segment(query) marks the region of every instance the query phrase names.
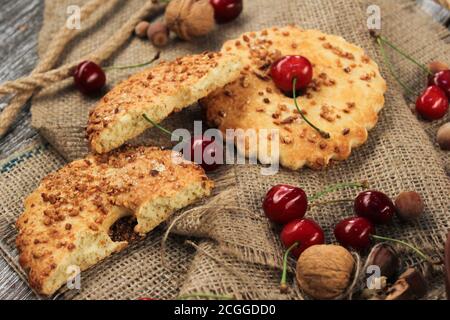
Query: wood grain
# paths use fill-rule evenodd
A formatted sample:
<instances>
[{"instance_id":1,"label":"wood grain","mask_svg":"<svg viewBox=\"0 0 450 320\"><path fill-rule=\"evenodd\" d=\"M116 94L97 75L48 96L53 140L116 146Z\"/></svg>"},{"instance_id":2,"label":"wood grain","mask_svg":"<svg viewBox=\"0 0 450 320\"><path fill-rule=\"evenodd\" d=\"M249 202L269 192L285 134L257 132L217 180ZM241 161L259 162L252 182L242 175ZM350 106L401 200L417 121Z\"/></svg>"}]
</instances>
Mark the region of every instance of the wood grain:
<instances>
[{"instance_id":1,"label":"wood grain","mask_svg":"<svg viewBox=\"0 0 450 320\"><path fill-rule=\"evenodd\" d=\"M3 0L0 12L0 82L11 80L30 73L36 64L38 58L36 52L37 38L42 22L44 0ZM29 102L22 112L17 122L6 136L0 140L0 159L6 158L10 154L19 150L38 134L30 125ZM8 265L4 259L0 257L0 299L35 299L36 297L27 286ZM450 21L450 12L443 9L431 0L417 0L418 4L436 20L449 27ZM8 99L0 99L0 111L5 105Z\"/></svg>"}]
</instances>

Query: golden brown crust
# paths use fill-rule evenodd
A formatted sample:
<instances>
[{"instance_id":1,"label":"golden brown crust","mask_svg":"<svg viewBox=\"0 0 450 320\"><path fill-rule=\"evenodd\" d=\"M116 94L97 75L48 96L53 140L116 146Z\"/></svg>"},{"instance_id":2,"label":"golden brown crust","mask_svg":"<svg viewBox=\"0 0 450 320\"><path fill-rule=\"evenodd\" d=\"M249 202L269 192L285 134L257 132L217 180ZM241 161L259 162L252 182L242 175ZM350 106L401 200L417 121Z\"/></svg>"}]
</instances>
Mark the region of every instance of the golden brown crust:
<instances>
[{"instance_id":1,"label":"golden brown crust","mask_svg":"<svg viewBox=\"0 0 450 320\"><path fill-rule=\"evenodd\" d=\"M87 136L93 150L99 153L105 153L121 145L127 140L135 137L151 126L141 115L145 113L152 119L158 123L174 112L177 112L206 96L213 91L237 79L242 66L238 58L228 54L207 52L202 54L182 57L170 62L161 62L155 67L143 71L132 76L118 85L110 91L90 113L87 129Z\"/></svg>"},{"instance_id":2,"label":"golden brown crust","mask_svg":"<svg viewBox=\"0 0 450 320\"><path fill-rule=\"evenodd\" d=\"M207 109L207 118L211 125L218 127L223 132L227 129L279 129L280 149L280 164L286 167L295 170L306 166L316 169L324 168L331 160L343 160L349 158L352 148L362 145L367 139L369 130L374 127L378 119L378 114L383 107L386 84L379 71L377 64L368 57L361 48L347 42L341 37L325 34L316 30L303 30L294 26L280 28L273 28L257 32L250 32L243 35L238 39L227 41L221 51L238 55L246 66L239 79L201 100L201 104ZM331 134L331 139L324 139L301 119L292 99L280 92L268 75L271 63L283 55L304 55L312 62L314 69L314 79L304 95L298 98L299 105L312 123ZM251 154L246 146L244 151L247 155ZM268 136L267 141L274 137Z\"/></svg>"},{"instance_id":3,"label":"golden brown crust","mask_svg":"<svg viewBox=\"0 0 450 320\"><path fill-rule=\"evenodd\" d=\"M111 225L122 217L132 215L137 218L136 233L144 234L150 231L175 211L210 193L214 183L208 179L201 167L185 161L177 154L155 148L137 147L95 156L91 155L84 159L75 161L44 178L38 188L25 200L25 210L16 223L19 233L16 244L20 252L20 263L29 273L29 284L42 294L51 295L67 280L67 267L74 265L84 270L127 245L127 241L113 242L108 234Z\"/></svg>"}]
</instances>

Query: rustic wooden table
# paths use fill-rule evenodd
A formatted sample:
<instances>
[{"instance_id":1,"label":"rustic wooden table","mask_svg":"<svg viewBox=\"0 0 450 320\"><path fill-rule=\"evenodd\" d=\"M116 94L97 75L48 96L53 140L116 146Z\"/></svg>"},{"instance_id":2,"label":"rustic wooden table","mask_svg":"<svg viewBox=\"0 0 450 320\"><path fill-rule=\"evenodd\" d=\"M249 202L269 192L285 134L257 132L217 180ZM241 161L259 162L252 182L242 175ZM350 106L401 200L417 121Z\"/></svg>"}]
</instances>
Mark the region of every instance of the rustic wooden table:
<instances>
[{"instance_id":1,"label":"rustic wooden table","mask_svg":"<svg viewBox=\"0 0 450 320\"><path fill-rule=\"evenodd\" d=\"M44 0L2 0L0 14L0 82L11 80L30 73L34 67L38 59L36 54L37 36L41 26L44 3ZM21 114L18 120L7 136L0 140L0 160L25 146L37 133L30 125L29 103ZM35 295L1 257L0 260L0 299L36 299ZM430 0L417 0L420 6L437 20L450 28L450 12L443 9ZM5 106L6 100L0 98L0 110Z\"/></svg>"}]
</instances>

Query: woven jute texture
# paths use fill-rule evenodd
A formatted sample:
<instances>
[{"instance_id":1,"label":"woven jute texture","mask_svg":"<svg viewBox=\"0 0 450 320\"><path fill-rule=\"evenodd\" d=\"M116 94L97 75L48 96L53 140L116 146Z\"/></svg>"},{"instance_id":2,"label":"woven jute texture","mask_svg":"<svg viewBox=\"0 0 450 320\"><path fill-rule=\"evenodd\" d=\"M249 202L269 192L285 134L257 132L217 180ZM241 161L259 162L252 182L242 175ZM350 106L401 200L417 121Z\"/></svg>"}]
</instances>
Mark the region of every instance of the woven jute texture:
<instances>
[{"instance_id":1,"label":"woven jute texture","mask_svg":"<svg viewBox=\"0 0 450 320\"><path fill-rule=\"evenodd\" d=\"M278 236L280 229L268 222L261 210L261 199L273 184L284 183L299 185L311 194L337 182L369 180L372 188L381 190L392 197L405 190L415 190L421 193L426 203L426 213L419 221L412 223L395 223L377 229L378 234L405 240L423 249L431 255L442 258L444 244L449 225L449 180L444 168L449 155L436 150L434 137L439 123L423 123L411 112L408 100L388 73L384 72L390 88L386 96L386 106L366 145L354 151L350 159L319 172L308 170L293 172L282 169L276 176L261 176L260 166L248 165L225 166L211 176L218 183L213 197L200 204L176 214L172 220L126 250L84 273L81 291L62 290L60 296L67 298L136 298L144 295L159 298L171 298L195 292L232 294L237 298L262 299L304 299L293 278L294 261L290 261L292 289L288 295L279 295L278 286L283 249ZM418 10L412 1L381 1L317 0L289 1L253 0L246 1L243 15L234 23L222 26L206 37L189 43L174 40L162 53L163 59L209 50L218 50L224 40L239 36L242 32L291 23L340 35L364 48L382 66L382 60L367 31L366 12L368 5L379 4L383 18L383 34L422 61L434 59L445 60L450 47L443 40L449 33ZM73 89L70 80L41 92L33 101L32 112L33 124L49 144L38 141L27 150L11 157L2 164L0 199L1 217L0 221L1 251L22 276L13 242L16 234L13 223L22 210L23 198L36 187L42 177L70 160L81 157L88 152L84 134L89 109L98 101L98 97L86 98ZM60 62L71 61L93 50L113 33L144 1L130 0L105 9L99 22L92 26L86 25L86 30L70 45ZM81 4L86 1L47 0L43 28L40 35L39 52L42 56L52 35L65 21L67 4ZM352 206L335 204L311 210L307 215L325 228L327 242L334 243L333 226L343 218L352 215ZM146 41L133 38L106 64L124 65L143 62L152 58L156 50ZM202 117L198 107L194 106L163 122L169 129L181 127L191 128L194 120ZM425 79L415 67L399 59L394 62L402 78L416 88L422 87ZM431 277L432 287L427 298L444 298L442 270L438 269ZM134 143L167 145L167 140L156 130L150 130ZM108 72L108 89L136 70ZM165 246L163 263L160 249L164 231L173 221L174 226ZM355 197L357 190L337 192L328 198L333 199ZM404 252L404 264L413 264L418 260L412 253ZM186 238L198 243L194 246L183 243Z\"/></svg>"}]
</instances>

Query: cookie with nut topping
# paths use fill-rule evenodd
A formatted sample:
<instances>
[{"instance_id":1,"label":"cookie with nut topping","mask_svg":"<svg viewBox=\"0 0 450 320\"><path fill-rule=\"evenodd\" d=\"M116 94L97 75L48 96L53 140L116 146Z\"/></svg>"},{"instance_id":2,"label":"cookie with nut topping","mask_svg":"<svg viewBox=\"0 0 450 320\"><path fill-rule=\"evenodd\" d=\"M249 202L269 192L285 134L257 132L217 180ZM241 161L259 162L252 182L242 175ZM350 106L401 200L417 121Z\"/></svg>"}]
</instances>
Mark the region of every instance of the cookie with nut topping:
<instances>
[{"instance_id":1,"label":"cookie with nut topping","mask_svg":"<svg viewBox=\"0 0 450 320\"><path fill-rule=\"evenodd\" d=\"M271 139L279 139L280 151L280 164L287 168L296 170L305 166L315 169L325 168L332 160L345 160L350 156L351 150L365 143L368 137L368 131L374 127L378 120L378 114L384 106L384 97L387 87L376 63L366 55L363 49L338 36L326 34L316 30L304 30L292 25L280 28L272 28L256 32L245 33L238 39L227 41L222 48L222 52L238 55L245 65L239 79L218 90L201 100L201 104L205 107L208 121L223 132L227 129L255 129L259 131L263 129L277 129L278 135L258 136L258 145L270 146ZM312 62L313 70L313 80L305 91L297 100L302 113L319 128L331 135L329 139L321 135L304 121L295 106L293 99L279 90L270 76L270 67L278 58L289 55L302 55ZM262 157L249 142L237 147L248 156L258 157L262 163L270 162L270 157Z\"/></svg>"},{"instance_id":2,"label":"cookie with nut topping","mask_svg":"<svg viewBox=\"0 0 450 320\"><path fill-rule=\"evenodd\" d=\"M213 187L213 182L209 180L200 166L184 160L180 154L162 150L158 148L139 147L128 148L101 155L91 155L84 159L75 161L44 178L38 188L26 198L24 213L17 220L18 235L15 243L20 253L19 261L23 268L29 272L29 283L38 292L44 295L53 295L67 280L69 266L77 266L83 271L126 247L128 243L125 239L114 239L109 230L122 217L134 217L137 223L134 227L134 233L144 235L164 221L174 212L201 198L209 195Z\"/></svg>"},{"instance_id":3,"label":"cookie with nut topping","mask_svg":"<svg viewBox=\"0 0 450 320\"><path fill-rule=\"evenodd\" d=\"M155 122L159 123L172 113L180 111L187 106L191 105L215 90L222 87L238 78L242 65L238 57L224 53L206 53L178 58L169 62L165 61L154 67L145 70L132 76L115 87L106 95L90 113L87 129L87 135L91 148L98 153L108 152L120 146L127 141L139 135L152 125L143 118L144 113Z\"/></svg>"}]
</instances>

